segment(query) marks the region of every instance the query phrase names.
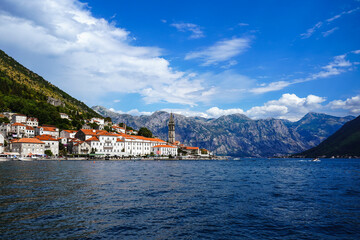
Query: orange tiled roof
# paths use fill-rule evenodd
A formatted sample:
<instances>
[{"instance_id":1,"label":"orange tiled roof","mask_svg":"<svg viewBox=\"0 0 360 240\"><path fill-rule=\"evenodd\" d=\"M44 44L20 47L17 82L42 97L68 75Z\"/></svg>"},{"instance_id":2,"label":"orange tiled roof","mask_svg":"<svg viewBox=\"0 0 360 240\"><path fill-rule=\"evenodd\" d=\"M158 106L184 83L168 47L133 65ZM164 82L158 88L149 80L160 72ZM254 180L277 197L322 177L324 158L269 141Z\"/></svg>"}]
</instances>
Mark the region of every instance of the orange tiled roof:
<instances>
[{"instance_id":1,"label":"orange tiled roof","mask_svg":"<svg viewBox=\"0 0 360 240\"><path fill-rule=\"evenodd\" d=\"M34 117L29 117L28 116L27 121L38 121L38 119Z\"/></svg>"},{"instance_id":2,"label":"orange tiled roof","mask_svg":"<svg viewBox=\"0 0 360 240\"><path fill-rule=\"evenodd\" d=\"M199 150L199 147L187 147L189 146L185 147L184 149L191 150Z\"/></svg>"},{"instance_id":3,"label":"orange tiled roof","mask_svg":"<svg viewBox=\"0 0 360 240\"><path fill-rule=\"evenodd\" d=\"M30 126L26 126L26 129L29 130L34 130L34 128Z\"/></svg>"},{"instance_id":4,"label":"orange tiled roof","mask_svg":"<svg viewBox=\"0 0 360 240\"><path fill-rule=\"evenodd\" d=\"M86 142L91 141L98 141L100 140L96 137L92 137L88 139L87 138Z\"/></svg>"},{"instance_id":5,"label":"orange tiled roof","mask_svg":"<svg viewBox=\"0 0 360 240\"><path fill-rule=\"evenodd\" d=\"M77 132L77 130L62 130L69 133L73 133Z\"/></svg>"},{"instance_id":6,"label":"orange tiled roof","mask_svg":"<svg viewBox=\"0 0 360 240\"><path fill-rule=\"evenodd\" d=\"M85 135L89 135L93 136L97 135L101 133L107 133L107 132L106 130L102 130L88 129L83 129L79 130L82 131Z\"/></svg>"},{"instance_id":7,"label":"orange tiled roof","mask_svg":"<svg viewBox=\"0 0 360 240\"><path fill-rule=\"evenodd\" d=\"M20 123L16 123L12 124L12 126L26 126L24 124Z\"/></svg>"},{"instance_id":8,"label":"orange tiled roof","mask_svg":"<svg viewBox=\"0 0 360 240\"><path fill-rule=\"evenodd\" d=\"M40 135L35 137L38 139L44 141L58 141L59 139L52 137L54 136L48 135Z\"/></svg>"},{"instance_id":9,"label":"orange tiled roof","mask_svg":"<svg viewBox=\"0 0 360 240\"><path fill-rule=\"evenodd\" d=\"M152 148L176 148L176 147L169 145L157 145Z\"/></svg>"},{"instance_id":10,"label":"orange tiled roof","mask_svg":"<svg viewBox=\"0 0 360 240\"><path fill-rule=\"evenodd\" d=\"M22 138L20 139L13 139L12 142L15 143L32 143L41 144L45 144L45 143L36 138Z\"/></svg>"},{"instance_id":11,"label":"orange tiled roof","mask_svg":"<svg viewBox=\"0 0 360 240\"><path fill-rule=\"evenodd\" d=\"M56 128L54 127L40 127L43 128L43 131L56 132Z\"/></svg>"}]
</instances>

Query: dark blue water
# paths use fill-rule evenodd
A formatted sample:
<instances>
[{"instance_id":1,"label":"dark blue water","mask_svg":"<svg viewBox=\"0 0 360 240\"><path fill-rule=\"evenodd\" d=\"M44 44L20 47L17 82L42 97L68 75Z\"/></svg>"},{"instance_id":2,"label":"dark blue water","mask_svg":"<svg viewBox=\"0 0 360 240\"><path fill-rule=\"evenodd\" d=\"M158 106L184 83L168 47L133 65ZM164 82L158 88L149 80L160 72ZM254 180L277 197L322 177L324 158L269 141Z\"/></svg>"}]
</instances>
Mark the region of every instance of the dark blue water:
<instances>
[{"instance_id":1,"label":"dark blue water","mask_svg":"<svg viewBox=\"0 0 360 240\"><path fill-rule=\"evenodd\" d=\"M84 161L0 162L0 239L160 239L360 239L360 160L342 159L330 159L319 162L312 162L295 159L286 159L276 160L259 159L236 161L108 161L100 162Z\"/></svg>"}]
</instances>

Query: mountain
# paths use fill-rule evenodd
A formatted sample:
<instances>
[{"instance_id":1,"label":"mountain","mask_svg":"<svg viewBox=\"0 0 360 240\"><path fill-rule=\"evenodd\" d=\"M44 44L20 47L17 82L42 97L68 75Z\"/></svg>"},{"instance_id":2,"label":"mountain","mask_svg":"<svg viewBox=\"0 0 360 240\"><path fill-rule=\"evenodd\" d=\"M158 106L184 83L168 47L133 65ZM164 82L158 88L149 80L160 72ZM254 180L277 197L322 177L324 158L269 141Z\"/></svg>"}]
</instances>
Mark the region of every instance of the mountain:
<instances>
[{"instance_id":1,"label":"mountain","mask_svg":"<svg viewBox=\"0 0 360 240\"><path fill-rule=\"evenodd\" d=\"M360 156L360 115L358 117L346 123L337 131L317 146L297 155L301 156L310 157L327 156L325 157L338 156Z\"/></svg>"},{"instance_id":2,"label":"mountain","mask_svg":"<svg viewBox=\"0 0 360 240\"><path fill-rule=\"evenodd\" d=\"M286 120L272 119L253 120L244 115L240 114L227 115L214 119L210 119L195 117L186 117L175 113L175 119L176 139L187 145L197 146L208 149L219 155L246 156L256 156L254 157L280 155L296 153L306 150L315 146L332 134L348 121L355 118L351 116L345 117L336 117L324 114L310 113L297 122L291 122ZM169 113L161 111L156 112L148 116L134 116L127 114L118 114L100 106L96 106L92 108L103 116L112 118L113 122L123 122L134 128L146 127L152 131L156 136L167 139Z\"/></svg>"},{"instance_id":3,"label":"mountain","mask_svg":"<svg viewBox=\"0 0 360 240\"><path fill-rule=\"evenodd\" d=\"M28 116L37 117L41 124L52 124L64 127L78 126L81 120L90 117L99 115L85 104L71 96L33 72L23 66L4 52L0 50L0 112L5 111L11 111L24 114ZM67 122L67 120L61 119L59 113L62 112L68 114L74 122Z\"/></svg>"}]
</instances>

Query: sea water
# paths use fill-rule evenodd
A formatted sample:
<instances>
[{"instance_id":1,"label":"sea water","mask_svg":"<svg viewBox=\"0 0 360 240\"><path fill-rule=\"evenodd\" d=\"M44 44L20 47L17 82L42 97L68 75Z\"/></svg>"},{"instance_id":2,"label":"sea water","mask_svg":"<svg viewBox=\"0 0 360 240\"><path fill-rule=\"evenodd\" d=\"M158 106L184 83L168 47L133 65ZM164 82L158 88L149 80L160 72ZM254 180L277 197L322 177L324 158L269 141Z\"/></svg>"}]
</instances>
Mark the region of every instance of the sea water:
<instances>
[{"instance_id":1,"label":"sea water","mask_svg":"<svg viewBox=\"0 0 360 240\"><path fill-rule=\"evenodd\" d=\"M352 159L322 159L320 163L304 159L245 159L238 161L61 161L0 162L0 239L194 239L360 239L360 160Z\"/></svg>"}]
</instances>

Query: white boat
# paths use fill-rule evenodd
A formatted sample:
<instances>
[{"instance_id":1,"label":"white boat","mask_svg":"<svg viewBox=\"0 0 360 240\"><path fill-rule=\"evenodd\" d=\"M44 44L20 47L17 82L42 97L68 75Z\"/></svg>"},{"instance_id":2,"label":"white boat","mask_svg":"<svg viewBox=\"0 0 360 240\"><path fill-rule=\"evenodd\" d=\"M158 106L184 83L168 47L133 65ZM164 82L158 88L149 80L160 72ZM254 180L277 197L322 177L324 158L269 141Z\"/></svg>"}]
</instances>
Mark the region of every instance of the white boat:
<instances>
[{"instance_id":1,"label":"white boat","mask_svg":"<svg viewBox=\"0 0 360 240\"><path fill-rule=\"evenodd\" d=\"M18 159L21 161L31 161L39 159L39 157L35 155L31 155L33 156L21 157Z\"/></svg>"},{"instance_id":2,"label":"white boat","mask_svg":"<svg viewBox=\"0 0 360 240\"><path fill-rule=\"evenodd\" d=\"M318 158L315 158L311 161L314 162L319 162L322 161Z\"/></svg>"}]
</instances>

